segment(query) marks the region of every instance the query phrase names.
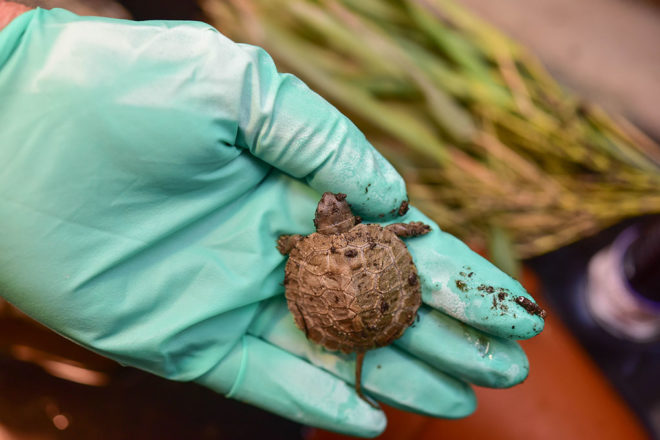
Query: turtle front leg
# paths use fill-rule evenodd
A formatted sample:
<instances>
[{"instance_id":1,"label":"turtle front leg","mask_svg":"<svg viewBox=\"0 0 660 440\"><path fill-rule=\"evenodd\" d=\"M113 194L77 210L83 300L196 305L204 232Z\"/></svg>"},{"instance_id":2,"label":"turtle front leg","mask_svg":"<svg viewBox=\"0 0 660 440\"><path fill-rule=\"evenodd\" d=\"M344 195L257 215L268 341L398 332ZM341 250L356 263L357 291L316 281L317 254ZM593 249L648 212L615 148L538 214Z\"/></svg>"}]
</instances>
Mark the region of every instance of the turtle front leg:
<instances>
[{"instance_id":1,"label":"turtle front leg","mask_svg":"<svg viewBox=\"0 0 660 440\"><path fill-rule=\"evenodd\" d=\"M412 222L410 223L396 223L385 226L385 230L386 229L392 232L398 236L403 238L408 237L413 237L426 234L431 230L430 226L425 224L421 222Z\"/></svg>"},{"instance_id":2,"label":"turtle front leg","mask_svg":"<svg viewBox=\"0 0 660 440\"><path fill-rule=\"evenodd\" d=\"M303 239L303 235L295 234L293 235L281 235L278 240L277 244L277 248L282 255L288 255L298 242Z\"/></svg>"}]
</instances>

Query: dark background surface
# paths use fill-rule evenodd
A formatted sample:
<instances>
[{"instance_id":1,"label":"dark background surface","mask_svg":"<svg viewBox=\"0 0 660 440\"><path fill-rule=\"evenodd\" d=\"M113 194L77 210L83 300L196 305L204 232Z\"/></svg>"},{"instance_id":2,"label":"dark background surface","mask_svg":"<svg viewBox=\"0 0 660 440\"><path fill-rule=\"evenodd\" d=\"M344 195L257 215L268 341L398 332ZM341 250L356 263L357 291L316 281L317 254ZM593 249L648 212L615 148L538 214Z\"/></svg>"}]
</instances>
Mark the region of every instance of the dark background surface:
<instances>
[{"instance_id":1,"label":"dark background surface","mask_svg":"<svg viewBox=\"0 0 660 440\"><path fill-rule=\"evenodd\" d=\"M660 342L648 343L636 343L625 341L613 336L601 328L591 316L587 308L585 294L587 279L587 266L592 256L608 245L626 228L636 224L660 221L657 217L649 217L627 221L606 230L599 234L527 262L541 280L544 296L562 320L626 401L640 418L646 428L656 439L660 439Z\"/></svg>"},{"instance_id":2,"label":"dark background surface","mask_svg":"<svg viewBox=\"0 0 660 440\"><path fill-rule=\"evenodd\" d=\"M138 0L122 0L118 1L132 14L134 19L139 20L162 19L191 20L202 20L202 12L195 1L185 0L178 1Z\"/></svg>"},{"instance_id":3,"label":"dark background surface","mask_svg":"<svg viewBox=\"0 0 660 440\"><path fill-rule=\"evenodd\" d=\"M0 355L0 438L16 440L143 439L257 439L261 438L278 440L302 438L304 427L251 406L227 399L209 390L191 383L172 382L131 368L121 368L111 374L111 381L107 386L93 387L54 377L35 364L17 360L5 355ZM57 429L56 416L65 418L67 425L62 429Z\"/></svg>"}]
</instances>

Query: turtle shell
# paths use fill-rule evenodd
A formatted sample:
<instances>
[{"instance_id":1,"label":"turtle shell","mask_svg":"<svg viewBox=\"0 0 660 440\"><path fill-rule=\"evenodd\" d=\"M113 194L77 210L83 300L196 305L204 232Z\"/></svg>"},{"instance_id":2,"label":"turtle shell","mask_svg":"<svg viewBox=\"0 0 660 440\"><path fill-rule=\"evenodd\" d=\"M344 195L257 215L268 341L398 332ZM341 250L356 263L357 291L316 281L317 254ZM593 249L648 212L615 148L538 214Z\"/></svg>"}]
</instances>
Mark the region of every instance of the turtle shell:
<instances>
[{"instance_id":1,"label":"turtle shell","mask_svg":"<svg viewBox=\"0 0 660 440\"><path fill-rule=\"evenodd\" d=\"M392 232L376 224L360 224L345 233L330 235L314 233L300 240L290 254L285 270L285 286L287 303L298 327L305 332L308 338L330 350L340 350L346 353L367 350L387 345L402 335L406 328L414 322L417 311L421 303L421 290L416 268L405 243Z\"/></svg>"}]
</instances>

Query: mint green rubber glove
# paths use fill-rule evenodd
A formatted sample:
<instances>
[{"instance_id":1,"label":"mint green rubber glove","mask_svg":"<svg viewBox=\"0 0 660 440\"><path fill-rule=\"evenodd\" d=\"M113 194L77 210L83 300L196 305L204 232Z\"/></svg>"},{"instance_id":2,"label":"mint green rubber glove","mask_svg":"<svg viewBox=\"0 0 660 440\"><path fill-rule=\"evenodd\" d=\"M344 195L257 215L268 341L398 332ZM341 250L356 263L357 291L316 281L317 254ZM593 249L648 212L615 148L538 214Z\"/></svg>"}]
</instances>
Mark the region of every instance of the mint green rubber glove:
<instances>
[{"instance_id":1,"label":"mint green rubber glove","mask_svg":"<svg viewBox=\"0 0 660 440\"><path fill-rule=\"evenodd\" d=\"M360 436L375 436L385 428L385 415L362 401L353 390L355 357L325 351L307 340L295 326L284 301L282 284L285 258L275 248L280 234L313 232L312 218L321 191L345 192L355 211L369 221L397 209L406 196L403 180L345 117L294 77L278 74L270 58L261 49L233 43L202 23L135 22L79 17L62 10L35 10L20 16L0 33L0 293L13 304L66 337L118 361L174 380L197 381L216 391L300 422ZM493 387L509 387L525 379L529 364L514 339L529 338L542 330L544 320L521 307L514 298L527 295L523 288L414 209L397 221L420 220L432 225L432 233L406 241L419 269L424 301L418 323L393 345L367 353L363 375L365 391L383 402L411 411L441 417L463 417L474 411L475 399L469 383Z\"/></svg>"}]
</instances>

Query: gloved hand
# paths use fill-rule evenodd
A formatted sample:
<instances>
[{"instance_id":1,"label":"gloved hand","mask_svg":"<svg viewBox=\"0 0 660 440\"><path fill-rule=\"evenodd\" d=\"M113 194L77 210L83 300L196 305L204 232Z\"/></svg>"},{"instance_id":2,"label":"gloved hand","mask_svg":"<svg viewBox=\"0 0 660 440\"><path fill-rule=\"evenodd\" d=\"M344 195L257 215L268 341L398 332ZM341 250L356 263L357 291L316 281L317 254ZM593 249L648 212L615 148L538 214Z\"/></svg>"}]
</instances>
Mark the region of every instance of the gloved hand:
<instances>
[{"instance_id":1,"label":"gloved hand","mask_svg":"<svg viewBox=\"0 0 660 440\"><path fill-rule=\"evenodd\" d=\"M371 221L398 208L407 195L401 178L345 117L292 76L278 74L269 56L258 48L233 43L202 23L135 22L78 17L63 10L37 10L19 16L0 35L0 281L2 295L16 306L63 335L110 358L174 380L196 381L222 393L297 421L356 435L373 436L385 429L385 416L358 398L353 389L355 357L328 352L305 339L286 308L282 287L284 260L274 245L280 234L313 232L314 209L322 191L345 192L356 213ZM363 373L365 391L381 401L406 410L442 417L463 417L474 411L475 397L468 383L503 388L523 381L529 369L524 353L513 339L528 338L541 331L544 321L514 302L517 296L529 297L522 287L414 209L396 221L422 221L432 226L432 233L406 241L418 268L424 299L419 321L391 346L367 352Z\"/></svg>"}]
</instances>

